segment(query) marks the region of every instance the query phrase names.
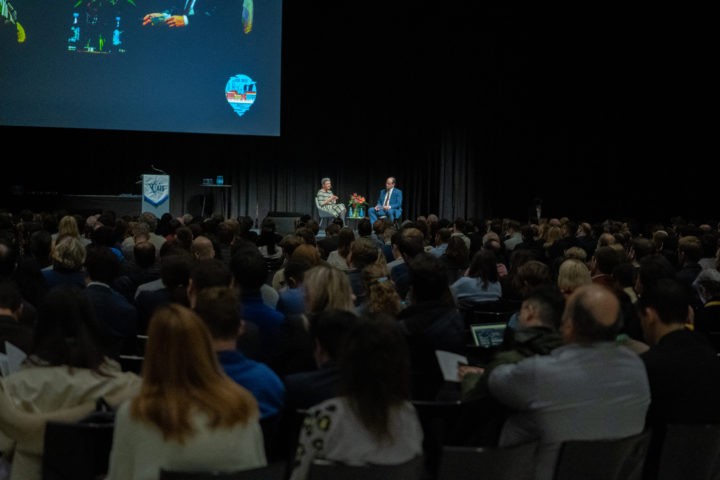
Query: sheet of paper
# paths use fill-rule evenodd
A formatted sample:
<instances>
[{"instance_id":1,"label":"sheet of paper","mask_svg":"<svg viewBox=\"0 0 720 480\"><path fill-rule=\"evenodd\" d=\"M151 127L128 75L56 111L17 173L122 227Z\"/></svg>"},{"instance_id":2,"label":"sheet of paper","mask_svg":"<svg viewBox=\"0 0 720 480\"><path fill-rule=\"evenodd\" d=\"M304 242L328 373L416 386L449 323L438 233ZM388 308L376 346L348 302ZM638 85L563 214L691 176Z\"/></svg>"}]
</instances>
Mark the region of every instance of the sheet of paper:
<instances>
[{"instance_id":1,"label":"sheet of paper","mask_svg":"<svg viewBox=\"0 0 720 480\"><path fill-rule=\"evenodd\" d=\"M455 353L440 350L436 350L436 356L445 380L453 382L460 382L458 375L458 363L467 364L468 362L466 357Z\"/></svg>"},{"instance_id":2,"label":"sheet of paper","mask_svg":"<svg viewBox=\"0 0 720 480\"><path fill-rule=\"evenodd\" d=\"M10 373L14 373L18 371L21 365L27 356L23 351L12 344L6 341L5 346L7 365Z\"/></svg>"}]
</instances>

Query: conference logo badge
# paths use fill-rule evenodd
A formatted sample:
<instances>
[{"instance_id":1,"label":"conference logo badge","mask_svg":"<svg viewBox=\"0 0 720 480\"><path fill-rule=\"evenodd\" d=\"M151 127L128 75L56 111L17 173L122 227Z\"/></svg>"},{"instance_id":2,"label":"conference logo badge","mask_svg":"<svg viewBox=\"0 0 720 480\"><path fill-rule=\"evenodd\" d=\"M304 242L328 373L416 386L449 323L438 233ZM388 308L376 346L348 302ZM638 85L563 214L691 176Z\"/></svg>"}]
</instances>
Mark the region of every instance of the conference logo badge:
<instances>
[{"instance_id":1,"label":"conference logo badge","mask_svg":"<svg viewBox=\"0 0 720 480\"><path fill-rule=\"evenodd\" d=\"M239 116L243 116L253 104L257 96L257 90L255 82L246 75L240 74L230 78L226 85L225 91L226 99L235 112Z\"/></svg>"}]
</instances>

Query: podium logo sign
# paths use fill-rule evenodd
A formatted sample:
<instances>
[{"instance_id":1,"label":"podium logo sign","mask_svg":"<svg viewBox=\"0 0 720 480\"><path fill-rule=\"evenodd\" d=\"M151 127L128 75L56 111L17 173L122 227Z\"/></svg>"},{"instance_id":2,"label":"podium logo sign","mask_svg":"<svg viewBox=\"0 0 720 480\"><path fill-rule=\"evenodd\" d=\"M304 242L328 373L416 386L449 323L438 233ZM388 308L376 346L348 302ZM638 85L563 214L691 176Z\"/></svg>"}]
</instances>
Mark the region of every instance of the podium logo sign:
<instances>
[{"instance_id":1,"label":"podium logo sign","mask_svg":"<svg viewBox=\"0 0 720 480\"><path fill-rule=\"evenodd\" d=\"M155 206L158 206L169 199L169 176L165 175L145 175L143 187L144 200Z\"/></svg>"}]
</instances>

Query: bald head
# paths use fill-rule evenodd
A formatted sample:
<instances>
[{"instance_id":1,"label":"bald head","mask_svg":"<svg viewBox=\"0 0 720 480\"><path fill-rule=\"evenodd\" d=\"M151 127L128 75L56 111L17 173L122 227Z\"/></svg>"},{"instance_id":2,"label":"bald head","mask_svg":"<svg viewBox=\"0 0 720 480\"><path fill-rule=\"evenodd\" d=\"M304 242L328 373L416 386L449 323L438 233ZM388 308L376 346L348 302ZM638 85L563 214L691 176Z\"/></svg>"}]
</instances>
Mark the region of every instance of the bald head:
<instances>
[{"instance_id":1,"label":"bald head","mask_svg":"<svg viewBox=\"0 0 720 480\"><path fill-rule=\"evenodd\" d=\"M590 343L610 341L614 341L622 324L622 316L619 302L615 294L605 287L597 284L583 285L575 290L569 298L563 316L562 331L565 343Z\"/></svg>"},{"instance_id":2,"label":"bald head","mask_svg":"<svg viewBox=\"0 0 720 480\"><path fill-rule=\"evenodd\" d=\"M199 260L207 260L215 258L215 253L213 245L211 241L208 237L203 236L199 236L193 240L192 244L191 251L195 258Z\"/></svg>"}]
</instances>

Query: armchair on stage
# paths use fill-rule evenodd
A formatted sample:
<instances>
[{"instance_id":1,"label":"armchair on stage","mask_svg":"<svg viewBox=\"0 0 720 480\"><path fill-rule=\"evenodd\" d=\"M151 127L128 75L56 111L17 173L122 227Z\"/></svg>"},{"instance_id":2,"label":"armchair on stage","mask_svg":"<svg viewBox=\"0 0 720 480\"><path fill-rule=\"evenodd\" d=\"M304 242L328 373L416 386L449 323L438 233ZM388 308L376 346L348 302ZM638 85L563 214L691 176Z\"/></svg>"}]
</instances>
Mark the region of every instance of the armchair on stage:
<instances>
[{"instance_id":1,"label":"armchair on stage","mask_svg":"<svg viewBox=\"0 0 720 480\"><path fill-rule=\"evenodd\" d=\"M380 194L376 206L369 208L368 213L371 222L373 225L378 218L386 217L393 222L399 220L402 214L402 191L396 188L392 188L388 199L387 197L386 189L383 189ZM390 207L385 210L385 206ZM375 209L377 206L378 210Z\"/></svg>"}]
</instances>

